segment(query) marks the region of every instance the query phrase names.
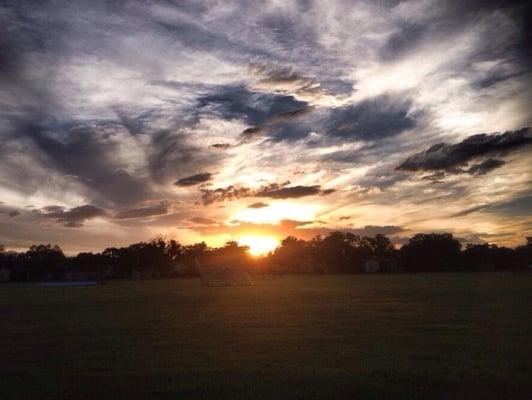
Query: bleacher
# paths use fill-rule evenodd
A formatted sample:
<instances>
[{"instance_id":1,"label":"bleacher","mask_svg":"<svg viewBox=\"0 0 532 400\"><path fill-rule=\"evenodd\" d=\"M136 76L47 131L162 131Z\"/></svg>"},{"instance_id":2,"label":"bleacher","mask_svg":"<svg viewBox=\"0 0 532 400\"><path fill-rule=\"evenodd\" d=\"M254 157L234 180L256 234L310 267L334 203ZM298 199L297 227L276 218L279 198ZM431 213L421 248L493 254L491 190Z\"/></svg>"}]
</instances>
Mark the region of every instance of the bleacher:
<instances>
[{"instance_id":1,"label":"bleacher","mask_svg":"<svg viewBox=\"0 0 532 400\"><path fill-rule=\"evenodd\" d=\"M251 278L248 272L233 268L227 267L212 267L208 268L200 268L200 280L201 286L221 286L252 285L253 283Z\"/></svg>"}]
</instances>

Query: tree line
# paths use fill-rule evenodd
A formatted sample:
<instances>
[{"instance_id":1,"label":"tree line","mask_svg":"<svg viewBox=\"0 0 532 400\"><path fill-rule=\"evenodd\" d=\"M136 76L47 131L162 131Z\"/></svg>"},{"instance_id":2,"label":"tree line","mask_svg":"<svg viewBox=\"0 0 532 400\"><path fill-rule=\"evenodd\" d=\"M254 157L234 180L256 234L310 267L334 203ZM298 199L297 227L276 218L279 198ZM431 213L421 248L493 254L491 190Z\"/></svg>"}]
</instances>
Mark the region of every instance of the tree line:
<instances>
[{"instance_id":1,"label":"tree line","mask_svg":"<svg viewBox=\"0 0 532 400\"><path fill-rule=\"evenodd\" d=\"M274 251L262 257L251 257L246 248L231 240L219 248L208 247L204 242L190 245L184 245L173 239L156 238L148 242L140 242L124 247L110 247L99 253L83 252L71 257L66 256L59 246L47 244L32 245L26 252L6 251L0 244L0 281L78 280L83 279L133 279L187 277L199 276L202 267L222 265L227 267L238 266L257 273L288 274L315 273L413 272L509 270L528 269L532 264L532 238L528 238L527 244L513 249L490 244L471 244L463 248L460 242L449 233L416 234L398 249L394 246L388 237L378 234L373 237L361 237L350 233L332 232L326 236L317 236L308 241L290 236L284 239Z\"/></svg>"}]
</instances>

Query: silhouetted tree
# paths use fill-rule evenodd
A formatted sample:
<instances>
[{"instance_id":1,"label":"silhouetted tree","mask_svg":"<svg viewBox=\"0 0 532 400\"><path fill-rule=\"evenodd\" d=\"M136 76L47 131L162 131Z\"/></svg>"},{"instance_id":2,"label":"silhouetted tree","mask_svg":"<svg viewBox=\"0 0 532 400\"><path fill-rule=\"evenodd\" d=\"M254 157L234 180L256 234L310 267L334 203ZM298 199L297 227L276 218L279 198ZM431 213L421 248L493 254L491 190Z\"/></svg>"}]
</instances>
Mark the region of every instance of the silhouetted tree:
<instances>
[{"instance_id":1,"label":"silhouetted tree","mask_svg":"<svg viewBox=\"0 0 532 400\"><path fill-rule=\"evenodd\" d=\"M232 240L219 248L209 248L204 242L183 246L179 242L158 237L148 242L138 242L122 248L110 247L99 253L80 253L76 256L67 258L59 247L48 244L33 245L24 253L6 252L4 247L0 245L0 269L8 269L10 278L17 281L51 279L85 279L148 277L199 276L198 265L223 264L279 273L318 273L322 272L345 273L363 272L366 260L378 260L381 270L395 271L398 260L403 270L409 272L428 271L479 270L528 268L532 263L532 238L528 238L527 244L513 249L487 244L469 245L461 252L461 244L449 233L417 234L397 251L386 236L378 234L373 237L360 237L351 233L331 232L325 237L317 236L307 241L291 236L285 238L277 249L266 257L258 259L249 256L247 248Z\"/></svg>"},{"instance_id":2,"label":"silhouetted tree","mask_svg":"<svg viewBox=\"0 0 532 400\"><path fill-rule=\"evenodd\" d=\"M355 244L356 236L350 233L332 232L322 240L315 243L314 247L317 251L316 254L321 262L327 265L330 272L349 272L352 265L352 250Z\"/></svg>"},{"instance_id":3,"label":"silhouetted tree","mask_svg":"<svg viewBox=\"0 0 532 400\"><path fill-rule=\"evenodd\" d=\"M445 271L458 270L462 268L460 253L461 246L460 242L453 237L450 233L432 233L430 234L417 234L413 237L404 245L400 248L400 261L403 270L408 272L431 271Z\"/></svg>"},{"instance_id":4,"label":"silhouetted tree","mask_svg":"<svg viewBox=\"0 0 532 400\"><path fill-rule=\"evenodd\" d=\"M271 256L272 267L274 272L289 273L303 272L303 265L308 261L309 255L307 244L307 242L301 239L296 238L292 236L287 236L281 243L279 247L275 250Z\"/></svg>"},{"instance_id":5,"label":"silhouetted tree","mask_svg":"<svg viewBox=\"0 0 532 400\"><path fill-rule=\"evenodd\" d=\"M519 246L515 249L516 257L516 262L518 267L523 269L528 268L532 268L532 237L527 237L527 242L524 246Z\"/></svg>"},{"instance_id":6,"label":"silhouetted tree","mask_svg":"<svg viewBox=\"0 0 532 400\"><path fill-rule=\"evenodd\" d=\"M505 247L500 247L493 244L469 244L463 252L462 256L465 268L471 270L509 270L519 268L519 263L516 251Z\"/></svg>"},{"instance_id":7,"label":"silhouetted tree","mask_svg":"<svg viewBox=\"0 0 532 400\"><path fill-rule=\"evenodd\" d=\"M204 241L196 244L184 246L183 251L183 255L182 260L184 264L188 267L187 271L186 276L199 276L199 271L198 267L203 262L205 262L206 257L209 253L209 248Z\"/></svg>"},{"instance_id":8,"label":"silhouetted tree","mask_svg":"<svg viewBox=\"0 0 532 400\"><path fill-rule=\"evenodd\" d=\"M464 267L470 270L487 270L494 269L494 264L490 254L490 246L487 244L468 244L462 254Z\"/></svg>"},{"instance_id":9,"label":"silhouetted tree","mask_svg":"<svg viewBox=\"0 0 532 400\"><path fill-rule=\"evenodd\" d=\"M64 254L60 247L56 245L53 246L49 244L41 244L37 245L32 245L24 256L24 262L27 268L28 280L53 279L58 279L64 271L65 263L66 259Z\"/></svg>"}]
</instances>

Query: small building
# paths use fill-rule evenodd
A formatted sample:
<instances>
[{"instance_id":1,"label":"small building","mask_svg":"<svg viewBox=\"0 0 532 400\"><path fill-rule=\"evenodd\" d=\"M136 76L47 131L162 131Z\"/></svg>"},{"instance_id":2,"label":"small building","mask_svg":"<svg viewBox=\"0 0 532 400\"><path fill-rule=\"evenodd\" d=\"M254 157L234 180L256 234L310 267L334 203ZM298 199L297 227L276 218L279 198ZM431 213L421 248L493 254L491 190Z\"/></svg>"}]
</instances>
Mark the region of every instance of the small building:
<instances>
[{"instance_id":1,"label":"small building","mask_svg":"<svg viewBox=\"0 0 532 400\"><path fill-rule=\"evenodd\" d=\"M223 255L224 254L208 257L201 265L198 261L198 266L201 286L244 286L253 284L253 280L250 274L249 268L242 261L239 256Z\"/></svg>"},{"instance_id":2,"label":"small building","mask_svg":"<svg viewBox=\"0 0 532 400\"><path fill-rule=\"evenodd\" d=\"M173 274L174 274L178 276L183 276L189 273L190 268L184 263L178 262L173 267Z\"/></svg>"},{"instance_id":3,"label":"small building","mask_svg":"<svg viewBox=\"0 0 532 400\"><path fill-rule=\"evenodd\" d=\"M378 261L374 260L369 260L365 262L364 267L364 271L367 273L374 273L379 271L380 269L380 265Z\"/></svg>"}]
</instances>

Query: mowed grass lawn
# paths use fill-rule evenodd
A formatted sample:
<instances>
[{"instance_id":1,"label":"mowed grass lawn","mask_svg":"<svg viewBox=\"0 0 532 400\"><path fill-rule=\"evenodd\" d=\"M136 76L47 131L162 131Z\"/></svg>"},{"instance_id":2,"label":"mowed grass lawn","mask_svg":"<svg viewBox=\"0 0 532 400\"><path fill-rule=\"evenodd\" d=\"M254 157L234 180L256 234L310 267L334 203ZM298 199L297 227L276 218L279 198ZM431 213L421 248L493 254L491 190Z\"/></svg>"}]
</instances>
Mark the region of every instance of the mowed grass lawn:
<instances>
[{"instance_id":1,"label":"mowed grass lawn","mask_svg":"<svg viewBox=\"0 0 532 400\"><path fill-rule=\"evenodd\" d=\"M204 288L196 279L110 282L100 287L41 290L30 285L0 285L0 399L84 398L88 399L155 398L363 399L367 398L446 399L505 399L532 398L532 273L451 273L433 274L318 276L277 277L259 281L255 286Z\"/></svg>"}]
</instances>

